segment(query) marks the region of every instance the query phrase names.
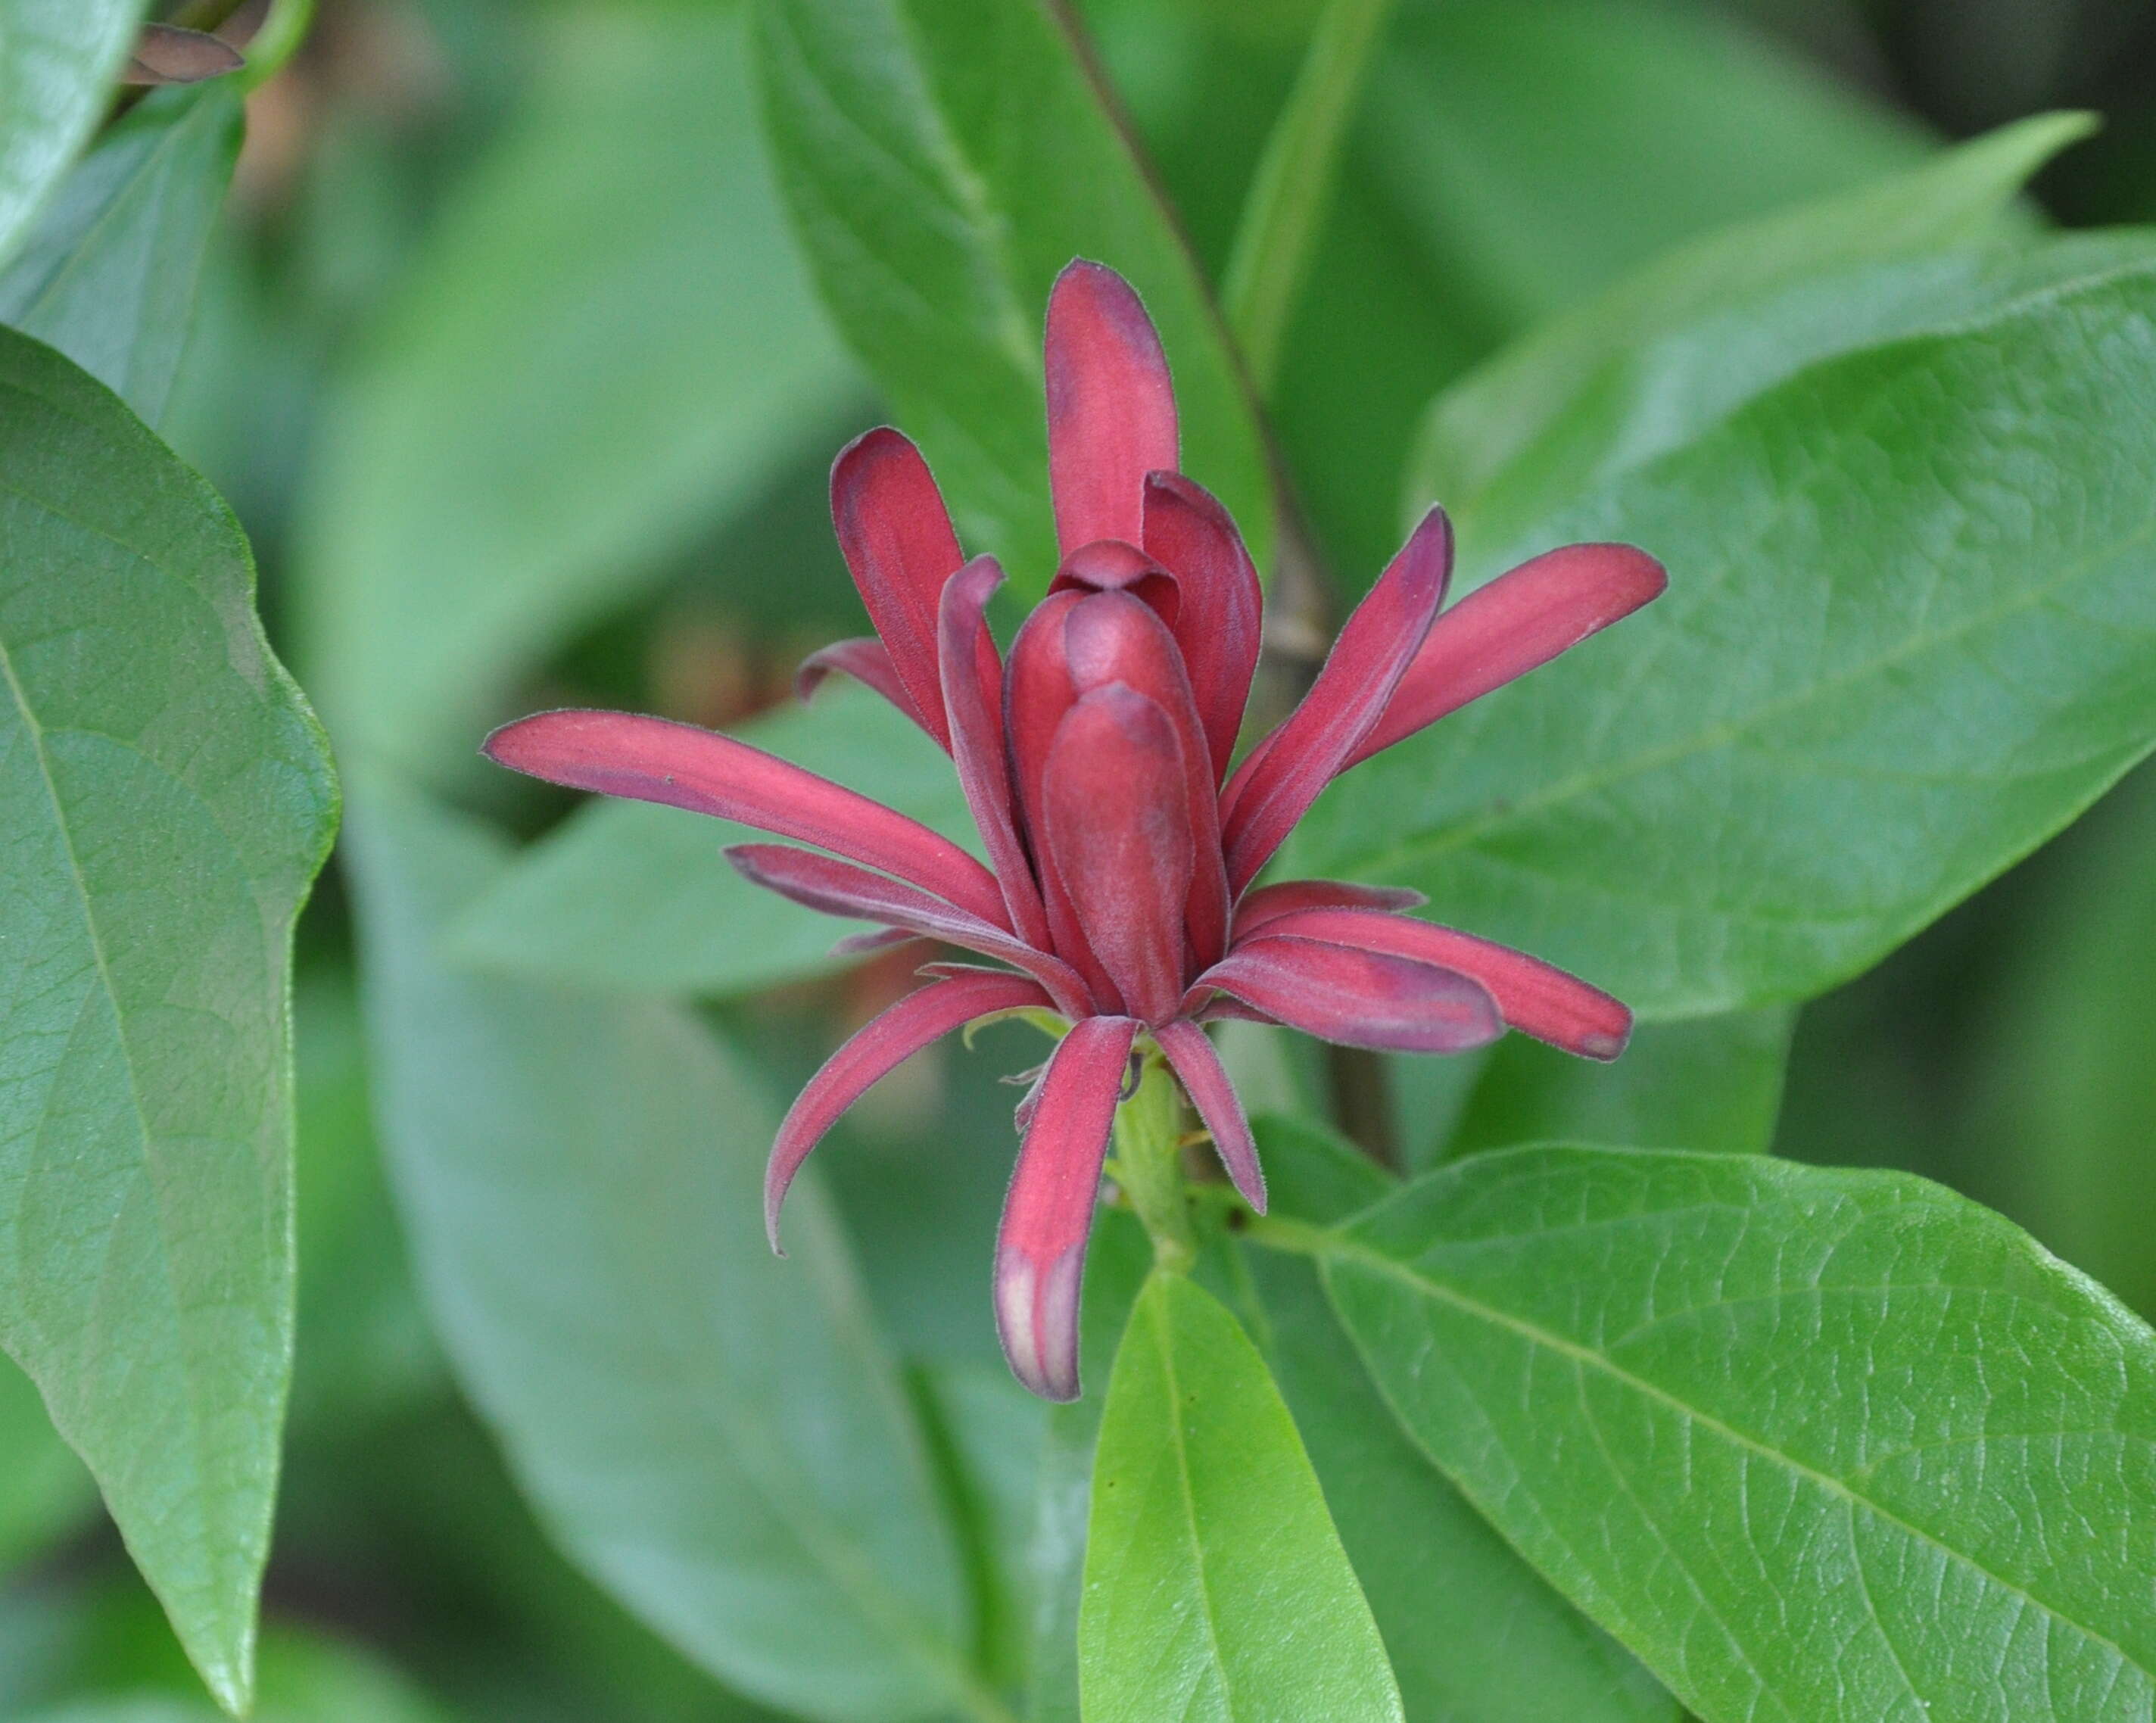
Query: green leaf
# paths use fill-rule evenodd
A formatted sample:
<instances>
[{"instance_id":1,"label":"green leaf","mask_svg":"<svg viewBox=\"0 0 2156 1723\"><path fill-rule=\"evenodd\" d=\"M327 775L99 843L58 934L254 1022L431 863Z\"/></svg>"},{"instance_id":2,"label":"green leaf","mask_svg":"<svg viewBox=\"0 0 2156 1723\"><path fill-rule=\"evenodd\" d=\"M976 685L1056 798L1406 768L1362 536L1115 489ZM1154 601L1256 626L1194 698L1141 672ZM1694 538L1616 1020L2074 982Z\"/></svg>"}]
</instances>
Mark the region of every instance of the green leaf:
<instances>
[{"instance_id":1,"label":"green leaf","mask_svg":"<svg viewBox=\"0 0 2156 1723\"><path fill-rule=\"evenodd\" d=\"M1163 1717L1344 1722L1404 1717L1384 1649L1294 1426L1258 1352L1224 1306L1186 1277L1157 1271L1141 1294L1116 1357L1096 1452L1079 1640L1086 1723L1149 1723Z\"/></svg>"},{"instance_id":2,"label":"green leaf","mask_svg":"<svg viewBox=\"0 0 2156 1723\"><path fill-rule=\"evenodd\" d=\"M0 28L0 259L13 251L43 202L94 127L134 40L147 0L13 0Z\"/></svg>"},{"instance_id":3,"label":"green leaf","mask_svg":"<svg viewBox=\"0 0 2156 1723\"><path fill-rule=\"evenodd\" d=\"M2155 499L2142 478L2156 442L2156 273L2146 268L2042 293L1951 333L1904 341L1812 366L1680 449L1618 479L1545 525L1546 541L1615 539L1644 545L1671 568L1671 592L1640 615L1369 764L1327 794L1299 835L1296 869L1421 888L1453 922L1556 961L1620 995L1645 1018L1698 1015L1810 995L1865 967L2071 819L2156 741Z\"/></svg>"},{"instance_id":4,"label":"green leaf","mask_svg":"<svg viewBox=\"0 0 2156 1723\"><path fill-rule=\"evenodd\" d=\"M1795 1013L1789 1007L1770 1007L1697 1020L1643 1026L1618 1061L1606 1065L1584 1061L1515 1034L1491 1049L1445 1147L1450 1156L1535 1142L1563 1141L1764 1154L1774 1136Z\"/></svg>"},{"instance_id":5,"label":"green leaf","mask_svg":"<svg viewBox=\"0 0 2156 1723\"><path fill-rule=\"evenodd\" d=\"M1760 1157L1558 1147L1476 1156L1423 1179L1323 1244L1327 1288L1383 1395L1421 1449L1556 1586L1641 1657L1706 1723L1799 1718L1805 1723L2127 1723L2156 1706L2156 1335L1999 1217L1910 1175L1824 1171Z\"/></svg>"},{"instance_id":6,"label":"green leaf","mask_svg":"<svg viewBox=\"0 0 2156 1723\"><path fill-rule=\"evenodd\" d=\"M803 449L833 441L860 387L804 281L772 192L753 123L741 13L735 8L583 4L551 21L542 76L520 121L457 189L329 423L300 526L305 667L339 735L430 772L469 756L513 681L578 627L648 590L697 537L754 501Z\"/></svg>"},{"instance_id":7,"label":"green leaf","mask_svg":"<svg viewBox=\"0 0 2156 1723\"><path fill-rule=\"evenodd\" d=\"M336 823L336 789L319 726L263 640L247 544L219 500L100 386L37 342L0 334L0 1340L41 1387L57 1428L90 1465L128 1545L213 1690L229 1709L245 1705L291 1354L291 1095L288 997L291 926Z\"/></svg>"},{"instance_id":8,"label":"green leaf","mask_svg":"<svg viewBox=\"0 0 2156 1723\"><path fill-rule=\"evenodd\" d=\"M1438 500L1456 511L1468 509L1506 465L1599 393L1647 394L1646 377L1604 375L1653 341L1717 313L1767 299L1803 281L1966 244L2010 231L2015 195L2032 172L2093 128L2088 115L2061 113L2025 119L1873 182L1721 228L1649 262L1584 305L1546 323L1440 396L1433 405L1408 474L1409 514ZM1779 375L1831 348L1818 343L1835 337L1826 331L1798 350ZM1732 403L1762 386L1757 381L1722 397ZM1839 349L1864 344L1862 325Z\"/></svg>"},{"instance_id":9,"label":"green leaf","mask_svg":"<svg viewBox=\"0 0 2156 1723\"><path fill-rule=\"evenodd\" d=\"M792 1259L773 1259L761 1240L760 1170L776 1120L755 1084L693 1020L662 1005L475 980L443 965L436 951L442 928L503 867L503 847L484 832L385 787L370 789L355 826L367 1006L381 1124L424 1291L462 1382L499 1433L528 1495L572 1558L690 1658L755 1697L833 1723L907 1719L939 1708L1002 1717L963 1652L971 1631L952 1533L933 1493L921 1432L860 1296L845 1246L819 1188L798 1189L788 1216Z\"/></svg>"},{"instance_id":10,"label":"green leaf","mask_svg":"<svg viewBox=\"0 0 2156 1723\"><path fill-rule=\"evenodd\" d=\"M745 880L723 857L723 848L753 836L746 828L655 804L593 800L530 850L475 901L454 933L459 955L489 970L636 991L732 996L838 968L852 960L831 957L833 945L865 927L792 905ZM744 739L910 814L977 851L979 841L948 757L894 707L863 688L833 682L805 707L793 707L745 729Z\"/></svg>"},{"instance_id":11,"label":"green leaf","mask_svg":"<svg viewBox=\"0 0 2156 1723\"><path fill-rule=\"evenodd\" d=\"M1695 232L1855 185L1917 160L1924 146L1914 128L1720 10L1686 0L1450 0L1406 12L1371 89L1376 170L1451 268L1518 326L1577 300Z\"/></svg>"},{"instance_id":12,"label":"green leaf","mask_svg":"<svg viewBox=\"0 0 2156 1723\"><path fill-rule=\"evenodd\" d=\"M56 1539L88 1518L95 1500L93 1483L78 1459L55 1433L35 1384L5 1357L0 1356L0 1575L47 1549Z\"/></svg>"},{"instance_id":13,"label":"green leaf","mask_svg":"<svg viewBox=\"0 0 2156 1723\"><path fill-rule=\"evenodd\" d=\"M242 129L241 100L228 86L157 91L100 141L69 175L22 250L0 275L0 319L55 347L121 395L142 419L155 426L162 418L192 323L196 283L239 151Z\"/></svg>"},{"instance_id":14,"label":"green leaf","mask_svg":"<svg viewBox=\"0 0 2156 1723\"><path fill-rule=\"evenodd\" d=\"M757 8L760 79L779 179L819 285L843 331L933 465L968 548L999 556L1020 590L1041 592L1056 564L1048 500L1040 348L1043 308L1054 277L1075 256L1110 264L1133 282L1160 328L1177 383L1186 469L1228 505L1265 566L1273 510L1259 433L1232 354L1193 264L1102 100L1057 8L993 0L763 0Z\"/></svg>"}]
</instances>

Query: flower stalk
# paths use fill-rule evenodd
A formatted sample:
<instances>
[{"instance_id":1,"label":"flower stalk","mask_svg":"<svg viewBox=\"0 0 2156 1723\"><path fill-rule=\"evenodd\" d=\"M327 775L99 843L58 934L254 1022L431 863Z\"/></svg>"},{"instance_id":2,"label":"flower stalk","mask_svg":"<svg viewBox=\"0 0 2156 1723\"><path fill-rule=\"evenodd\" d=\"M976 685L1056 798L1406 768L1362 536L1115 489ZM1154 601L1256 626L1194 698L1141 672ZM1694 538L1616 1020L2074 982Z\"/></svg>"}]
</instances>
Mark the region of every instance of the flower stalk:
<instances>
[{"instance_id":1,"label":"flower stalk","mask_svg":"<svg viewBox=\"0 0 2156 1723\"><path fill-rule=\"evenodd\" d=\"M1187 1274L1195 1264L1198 1246L1185 1187L1183 1162L1184 1115L1181 1090L1158 1048L1147 1043L1141 1055L1140 1076L1133 1093L1118 1106L1113 1126L1112 1155L1106 1170L1147 1230L1158 1268Z\"/></svg>"}]
</instances>

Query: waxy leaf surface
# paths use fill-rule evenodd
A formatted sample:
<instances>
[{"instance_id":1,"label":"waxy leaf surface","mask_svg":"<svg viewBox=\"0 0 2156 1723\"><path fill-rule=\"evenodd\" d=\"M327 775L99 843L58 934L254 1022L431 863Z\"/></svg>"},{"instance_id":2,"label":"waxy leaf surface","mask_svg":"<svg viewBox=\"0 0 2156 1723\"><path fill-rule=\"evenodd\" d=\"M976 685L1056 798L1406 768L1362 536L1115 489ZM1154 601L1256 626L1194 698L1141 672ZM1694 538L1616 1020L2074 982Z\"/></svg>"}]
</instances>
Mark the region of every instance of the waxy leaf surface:
<instances>
[{"instance_id":1,"label":"waxy leaf surface","mask_svg":"<svg viewBox=\"0 0 2156 1723\"><path fill-rule=\"evenodd\" d=\"M1329 1292L1379 1387L1414 1442L1553 1582L1630 1648L1707 1723L2147 1723L2156 1699L2156 1334L1999 1217L1910 1175L1815 1170L1762 1157L1555 1147L1478 1155L1407 1187L1321 1246Z\"/></svg>"},{"instance_id":2,"label":"waxy leaf surface","mask_svg":"<svg viewBox=\"0 0 2156 1723\"><path fill-rule=\"evenodd\" d=\"M767 1253L758 1222L762 1166L777 1120L749 1077L692 1018L661 1005L470 978L441 961L440 934L457 910L501 870L504 848L487 833L398 792L374 791L355 818L367 1000L380 1124L423 1285L460 1380L501 1437L525 1489L572 1558L681 1650L747 1694L829 1723L875 1723L955 1709L976 1689L957 1554L932 1486L921 1433L862 1299L844 1242L811 1173L795 1189L783 1262Z\"/></svg>"},{"instance_id":3,"label":"waxy leaf surface","mask_svg":"<svg viewBox=\"0 0 2156 1723\"><path fill-rule=\"evenodd\" d=\"M254 572L245 541L219 500L97 382L28 337L0 331L0 1341L39 1384L57 1428L88 1463L130 1547L208 1682L228 1707L245 1702L291 1357L292 1242L290 957L292 921L330 844L337 796L320 727L266 646L253 608Z\"/></svg>"},{"instance_id":4,"label":"waxy leaf surface","mask_svg":"<svg viewBox=\"0 0 2156 1723\"><path fill-rule=\"evenodd\" d=\"M12 253L40 205L95 126L146 9L146 0L14 0L0 27L0 259Z\"/></svg>"}]
</instances>

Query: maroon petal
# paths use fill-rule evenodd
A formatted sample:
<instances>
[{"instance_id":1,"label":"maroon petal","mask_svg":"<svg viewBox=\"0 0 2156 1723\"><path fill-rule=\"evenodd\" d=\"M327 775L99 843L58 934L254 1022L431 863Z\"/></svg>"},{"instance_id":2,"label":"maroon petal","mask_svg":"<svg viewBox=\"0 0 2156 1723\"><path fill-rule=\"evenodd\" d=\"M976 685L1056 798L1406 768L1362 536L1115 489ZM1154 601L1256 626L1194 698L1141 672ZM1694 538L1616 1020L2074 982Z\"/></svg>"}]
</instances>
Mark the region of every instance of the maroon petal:
<instances>
[{"instance_id":1,"label":"maroon petal","mask_svg":"<svg viewBox=\"0 0 2156 1723\"><path fill-rule=\"evenodd\" d=\"M1442 967L1472 977L1492 997L1507 1025L1568 1051L1606 1062L1621 1054L1630 1033L1632 1014L1620 1001L1551 965L1504 946L1417 919L1363 908L1313 907L1283 914L1265 925L1265 938L1290 936L1405 957Z\"/></svg>"},{"instance_id":2,"label":"maroon petal","mask_svg":"<svg viewBox=\"0 0 2156 1723\"><path fill-rule=\"evenodd\" d=\"M1030 944L1045 951L1051 947L1050 932L1029 859L1020 839L1003 725L1003 668L984 614L988 599L1003 582L1004 574L993 557L983 556L969 562L947 581L940 603L938 638L940 672L953 760L969 807L1001 886L1011 926Z\"/></svg>"},{"instance_id":3,"label":"maroon petal","mask_svg":"<svg viewBox=\"0 0 2156 1723\"><path fill-rule=\"evenodd\" d=\"M1119 684L1092 690L1071 708L1058 728L1043 782L1047 854L1068 895L1091 950L1131 1013L1155 1023L1175 1014L1185 977L1183 913L1194 874L1185 762L1171 721L1156 702Z\"/></svg>"},{"instance_id":4,"label":"maroon petal","mask_svg":"<svg viewBox=\"0 0 2156 1723\"><path fill-rule=\"evenodd\" d=\"M487 738L483 751L500 765L569 787L674 806L734 821L828 849L899 877L993 922L1002 924L1004 913L1000 888L986 867L947 839L903 814L732 737L654 716L567 709L537 715L501 727Z\"/></svg>"},{"instance_id":5,"label":"maroon petal","mask_svg":"<svg viewBox=\"0 0 2156 1723\"><path fill-rule=\"evenodd\" d=\"M949 739L937 665L937 613L942 587L964 559L934 479L917 448L900 432L885 426L864 433L837 456L831 474L832 514L842 552L915 715L924 729L947 748Z\"/></svg>"},{"instance_id":6,"label":"maroon petal","mask_svg":"<svg viewBox=\"0 0 2156 1723\"><path fill-rule=\"evenodd\" d=\"M1260 928L1279 917L1299 910L1324 908L1354 908L1387 910L1412 909L1427 901L1424 894L1406 888L1371 886L1352 883L1313 880L1291 880L1270 885L1245 893L1236 906L1233 931L1237 941L1248 938Z\"/></svg>"},{"instance_id":7,"label":"maroon petal","mask_svg":"<svg viewBox=\"0 0 2156 1723\"><path fill-rule=\"evenodd\" d=\"M1039 986L1024 977L998 972L976 971L938 979L906 996L872 1020L840 1047L803 1089L781 1124L767 1166L765 1184L765 1219L772 1249L781 1254L778 1222L787 1191L803 1161L839 1117L867 1090L913 1053L952 1031L986 1016L1051 1003Z\"/></svg>"},{"instance_id":8,"label":"maroon petal","mask_svg":"<svg viewBox=\"0 0 2156 1723\"><path fill-rule=\"evenodd\" d=\"M794 685L796 696L805 703L829 674L843 673L873 689L918 724L923 722L912 699L900 680L887 650L880 640L869 636L837 641L807 656L797 669Z\"/></svg>"},{"instance_id":9,"label":"maroon petal","mask_svg":"<svg viewBox=\"0 0 2156 1723\"><path fill-rule=\"evenodd\" d=\"M1452 1053L1486 1044L1502 1033L1504 1026L1496 1004L1481 984L1463 974L1421 961L1301 938L1267 934L1244 945L1199 977L1184 1003L1188 1013L1214 988L1283 1023L1328 1041L1381 1050Z\"/></svg>"},{"instance_id":10,"label":"maroon petal","mask_svg":"<svg viewBox=\"0 0 2156 1723\"><path fill-rule=\"evenodd\" d=\"M898 927L886 927L847 936L834 942L829 951L832 956L864 956L887 951L910 943L918 943L927 946L930 942L911 930Z\"/></svg>"},{"instance_id":11,"label":"maroon petal","mask_svg":"<svg viewBox=\"0 0 2156 1723\"><path fill-rule=\"evenodd\" d=\"M1145 551L1172 572L1179 589L1179 613L1168 618L1183 655L1205 733L1216 786L1224 777L1245 711L1261 645L1262 597L1257 571L1226 509L1202 488L1173 471L1155 471L1147 476L1142 505Z\"/></svg>"},{"instance_id":12,"label":"maroon petal","mask_svg":"<svg viewBox=\"0 0 2156 1723\"><path fill-rule=\"evenodd\" d=\"M1078 259L1062 270L1048 300L1045 355L1050 484L1060 549L1065 554L1096 540L1141 541L1142 481L1152 469L1173 469L1178 463L1177 417L1168 367L1158 336L1136 292L1113 269Z\"/></svg>"},{"instance_id":13,"label":"maroon petal","mask_svg":"<svg viewBox=\"0 0 2156 1723\"><path fill-rule=\"evenodd\" d=\"M1262 1215L1266 1208L1265 1189L1253 1137L1240 1099L1209 1038L1194 1022L1180 1018L1153 1029L1154 1037L1190 1098L1237 1190L1253 1209Z\"/></svg>"},{"instance_id":14,"label":"maroon petal","mask_svg":"<svg viewBox=\"0 0 2156 1723\"><path fill-rule=\"evenodd\" d=\"M1134 545L1121 541L1102 540L1085 544L1066 555L1050 587L1050 592L1127 591L1147 603L1172 628L1181 612L1181 588L1175 575Z\"/></svg>"},{"instance_id":15,"label":"maroon petal","mask_svg":"<svg viewBox=\"0 0 2156 1723\"><path fill-rule=\"evenodd\" d=\"M1217 960L1225 951L1229 902L1219 836L1218 797L1205 736L1180 652L1172 634L1153 609L1124 592L1091 594L1070 609L1064 630L1064 650L1072 688L1081 696L1095 689L1119 684L1154 702L1172 723L1183 763L1193 859L1191 888L1183 914L1197 968Z\"/></svg>"},{"instance_id":16,"label":"maroon petal","mask_svg":"<svg viewBox=\"0 0 2156 1723\"><path fill-rule=\"evenodd\" d=\"M1632 546L1619 544L1578 544L1552 551L1519 566L1470 594L1438 618L1377 722L1348 759L1353 766L1471 701L1537 667L1657 597L1666 588L1667 575L1660 563Z\"/></svg>"},{"instance_id":17,"label":"maroon petal","mask_svg":"<svg viewBox=\"0 0 2156 1723\"><path fill-rule=\"evenodd\" d=\"M783 845L748 844L732 846L723 853L748 880L819 913L872 920L999 959L1023 970L1056 997L1057 1008L1067 1015L1080 1015L1091 1009L1091 998L1076 973L1061 960L973 915L954 909L939 898L852 864Z\"/></svg>"},{"instance_id":18,"label":"maroon petal","mask_svg":"<svg viewBox=\"0 0 2156 1723\"><path fill-rule=\"evenodd\" d=\"M1059 1044L1033 1095L1029 1124L1004 1207L995 1257L994 1301L1001 1342L1013 1372L1027 1388L1049 1400L1069 1401L1078 1397L1079 1305L1085 1253L1093 1221L1102 1162L1131 1049L1140 1025L1127 1018L1094 1017L1077 1023Z\"/></svg>"},{"instance_id":19,"label":"maroon petal","mask_svg":"<svg viewBox=\"0 0 2156 1723\"><path fill-rule=\"evenodd\" d=\"M1312 689L1299 705L1231 777L1223 796L1224 840L1230 892L1239 892L1255 876L1378 719L1428 632L1443 597L1453 555L1450 527L1441 510L1432 510L1343 627Z\"/></svg>"}]
</instances>

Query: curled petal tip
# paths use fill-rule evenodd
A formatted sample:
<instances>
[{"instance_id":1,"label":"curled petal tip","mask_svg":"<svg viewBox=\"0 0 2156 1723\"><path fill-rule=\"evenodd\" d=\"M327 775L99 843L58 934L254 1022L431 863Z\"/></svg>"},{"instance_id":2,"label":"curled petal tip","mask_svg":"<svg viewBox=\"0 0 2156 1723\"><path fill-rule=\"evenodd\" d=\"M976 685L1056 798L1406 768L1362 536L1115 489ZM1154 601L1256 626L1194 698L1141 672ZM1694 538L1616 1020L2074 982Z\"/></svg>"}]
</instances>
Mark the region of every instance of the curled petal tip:
<instances>
[{"instance_id":1,"label":"curled petal tip","mask_svg":"<svg viewBox=\"0 0 2156 1723\"><path fill-rule=\"evenodd\" d=\"M1068 1251L1043 1267L1019 1251L1008 1249L998 1253L995 1273L994 1301L1000 1342L1013 1373L1029 1391L1050 1402L1069 1403L1080 1397L1079 1338L1079 1295L1083 1262L1082 1249Z\"/></svg>"}]
</instances>

